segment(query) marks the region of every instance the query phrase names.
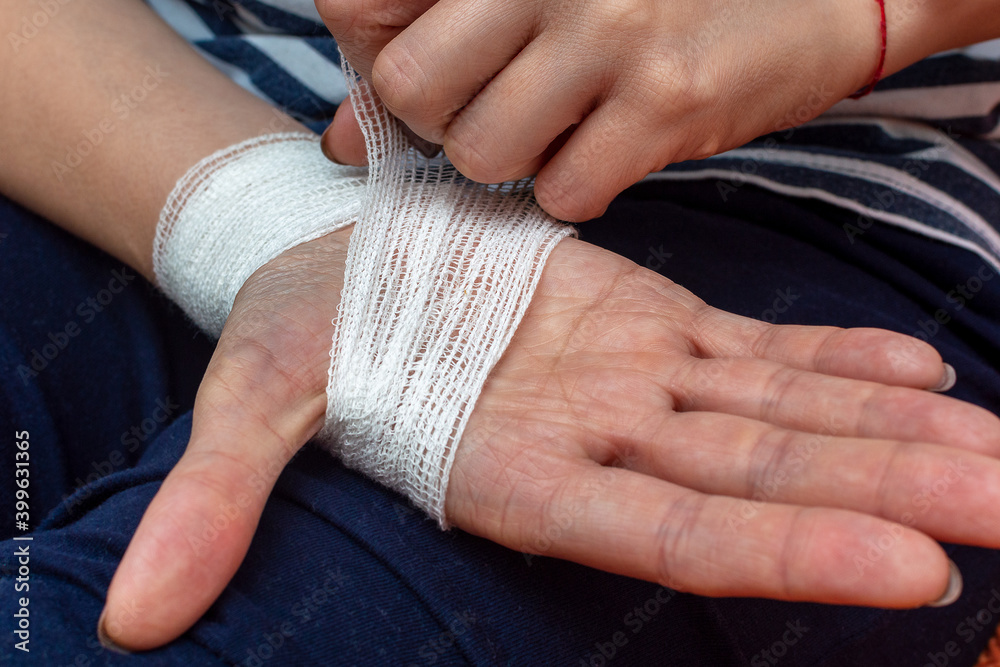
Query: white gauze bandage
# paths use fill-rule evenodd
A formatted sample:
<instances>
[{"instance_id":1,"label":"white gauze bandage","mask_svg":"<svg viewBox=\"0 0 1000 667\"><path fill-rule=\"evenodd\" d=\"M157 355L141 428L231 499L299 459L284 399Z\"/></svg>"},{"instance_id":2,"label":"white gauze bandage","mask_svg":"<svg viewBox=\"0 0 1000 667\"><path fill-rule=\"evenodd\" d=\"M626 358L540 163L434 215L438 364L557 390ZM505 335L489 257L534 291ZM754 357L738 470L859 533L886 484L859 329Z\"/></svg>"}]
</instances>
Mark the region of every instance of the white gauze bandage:
<instances>
[{"instance_id":1,"label":"white gauze bandage","mask_svg":"<svg viewBox=\"0 0 1000 667\"><path fill-rule=\"evenodd\" d=\"M159 286L206 332L218 338L238 291L253 272L286 250L354 223L362 205L367 170L336 165L323 157L317 136L303 133L280 133L254 138L214 153L190 169L175 185L160 216L154 241L153 266Z\"/></svg>"},{"instance_id":2,"label":"white gauze bandage","mask_svg":"<svg viewBox=\"0 0 1000 667\"><path fill-rule=\"evenodd\" d=\"M283 251L354 222L345 271L345 285L336 319L329 373L327 422L317 440L346 464L402 493L445 527L444 500L455 451L486 378L504 352L529 303L549 252L574 230L546 215L534 201L529 181L490 187L465 181L445 158L425 159L410 148L396 121L375 102L369 89L348 69L353 101L367 141L370 170L336 166L323 158L315 136L299 134L272 135L244 142L210 156L191 169L176 185L161 215L154 246L154 268L159 284L204 331L219 336L238 290L253 272Z\"/></svg>"},{"instance_id":3,"label":"white gauze bandage","mask_svg":"<svg viewBox=\"0 0 1000 667\"><path fill-rule=\"evenodd\" d=\"M328 411L321 441L347 464L405 495L446 528L445 495L456 448L488 375L507 347L528 306L550 251L574 230L545 214L534 200L529 181L490 187L465 180L444 157L426 159L410 147L398 123L375 101L370 89L348 65L344 70L352 89L352 100L366 140L370 166L369 180L364 202L350 242L343 293L335 328L328 392Z\"/></svg>"}]
</instances>

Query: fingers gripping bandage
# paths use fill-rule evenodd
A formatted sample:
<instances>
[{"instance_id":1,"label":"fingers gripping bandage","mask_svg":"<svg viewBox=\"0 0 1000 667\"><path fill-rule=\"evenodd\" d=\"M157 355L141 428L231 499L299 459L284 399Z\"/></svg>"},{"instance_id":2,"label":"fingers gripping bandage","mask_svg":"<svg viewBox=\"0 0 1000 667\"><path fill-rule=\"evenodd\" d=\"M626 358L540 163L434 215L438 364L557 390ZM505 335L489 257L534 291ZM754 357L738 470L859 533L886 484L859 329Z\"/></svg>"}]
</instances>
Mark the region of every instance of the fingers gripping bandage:
<instances>
[{"instance_id":1,"label":"fingers gripping bandage","mask_svg":"<svg viewBox=\"0 0 1000 667\"><path fill-rule=\"evenodd\" d=\"M455 450L488 375L505 350L528 305L550 250L573 230L546 215L534 201L528 183L487 186L464 181L445 158L425 159L410 147L399 125L374 99L366 83L347 70L347 80L353 83L352 98L367 144L370 166L369 183L359 220L351 239L343 293L335 329L324 440L348 465L403 493L446 528L444 501Z\"/></svg>"},{"instance_id":2,"label":"fingers gripping bandage","mask_svg":"<svg viewBox=\"0 0 1000 667\"><path fill-rule=\"evenodd\" d=\"M487 377L507 347L529 303L549 252L573 230L546 215L534 201L528 181L491 187L464 180L444 157L427 159L411 148L395 120L376 102L368 86L346 66L354 106L366 138L370 165L366 184L358 170L328 164L313 141L301 135L275 135L236 146L196 165L178 184L161 217L153 261L159 283L204 330L218 335L240 286L259 267L284 250L356 221L349 246L344 286L334 328L329 374L327 419L318 441L349 466L404 494L446 528L445 497L455 451Z\"/></svg>"}]
</instances>

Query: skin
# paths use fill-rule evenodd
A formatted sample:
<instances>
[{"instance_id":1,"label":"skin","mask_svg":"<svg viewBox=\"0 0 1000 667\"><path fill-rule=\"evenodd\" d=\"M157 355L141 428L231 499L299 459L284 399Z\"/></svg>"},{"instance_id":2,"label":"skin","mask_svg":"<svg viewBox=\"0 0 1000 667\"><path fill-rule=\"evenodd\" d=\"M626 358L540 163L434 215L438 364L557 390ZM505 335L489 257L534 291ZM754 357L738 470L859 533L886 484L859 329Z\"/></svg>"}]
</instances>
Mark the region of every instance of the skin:
<instances>
[{"instance_id":1,"label":"skin","mask_svg":"<svg viewBox=\"0 0 1000 667\"><path fill-rule=\"evenodd\" d=\"M1000 547L1000 524L994 518L1000 494L1000 420L982 409L923 390L939 384L945 371L939 354L923 342L882 330L768 325L713 309L679 286L608 251L569 239L554 249L524 320L485 387L457 451L446 502L447 519L460 528L519 550L558 557L708 595L740 595L911 608L939 598L948 585L948 560L935 540ZM0 129L0 190L151 277L151 245L158 213L177 178L202 157L245 138L299 126L227 80L169 31L143 4L127 0L64 4L46 27L19 49L0 49L0 98L7 120ZM269 491L284 464L322 425L332 317L342 285L349 228L289 250L257 271L241 289L198 393L190 444L147 510L110 584L100 626L104 637L132 651L160 646L189 629L219 595L246 553L268 494L256 494L205 554L189 546L199 527L247 489L248 475L260 475ZM108 115L110 100L130 90L159 62L171 73L79 165L58 179L50 168ZM10 3L0 6L0 35L16 29L30 8ZM949 490L924 513L913 501L923 488L944 478ZM894 544L860 572L853 560L889 532Z\"/></svg>"},{"instance_id":2,"label":"skin","mask_svg":"<svg viewBox=\"0 0 1000 667\"><path fill-rule=\"evenodd\" d=\"M350 62L369 80L388 108L422 138L441 144L456 167L473 181L500 182L537 174L535 189L540 206L557 218L576 222L599 216L618 192L671 163L710 156L817 115L871 81L881 47L879 6L872 0L817 2L810 0L676 0L316 0L316 6ZM994 0L909 0L886 2L888 33L885 76L938 51L1000 36L1000 17ZM365 157L351 109L342 107L328 134L327 154L345 164L364 164Z\"/></svg>"}]
</instances>

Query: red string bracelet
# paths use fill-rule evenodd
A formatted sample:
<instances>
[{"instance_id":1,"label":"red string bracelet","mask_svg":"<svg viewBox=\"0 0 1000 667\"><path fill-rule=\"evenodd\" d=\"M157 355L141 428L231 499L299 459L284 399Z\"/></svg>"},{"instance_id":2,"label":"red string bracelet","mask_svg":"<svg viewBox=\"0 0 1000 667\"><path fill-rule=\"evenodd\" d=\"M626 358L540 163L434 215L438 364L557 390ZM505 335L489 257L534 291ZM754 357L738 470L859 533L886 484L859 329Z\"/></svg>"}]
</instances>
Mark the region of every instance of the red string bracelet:
<instances>
[{"instance_id":1,"label":"red string bracelet","mask_svg":"<svg viewBox=\"0 0 1000 667\"><path fill-rule=\"evenodd\" d=\"M880 16L881 50L877 66L873 77L868 85L850 96L851 99L858 99L867 95L872 91L883 75L884 69L887 45L887 28L885 4L885 0L876 0L880 8Z\"/></svg>"}]
</instances>

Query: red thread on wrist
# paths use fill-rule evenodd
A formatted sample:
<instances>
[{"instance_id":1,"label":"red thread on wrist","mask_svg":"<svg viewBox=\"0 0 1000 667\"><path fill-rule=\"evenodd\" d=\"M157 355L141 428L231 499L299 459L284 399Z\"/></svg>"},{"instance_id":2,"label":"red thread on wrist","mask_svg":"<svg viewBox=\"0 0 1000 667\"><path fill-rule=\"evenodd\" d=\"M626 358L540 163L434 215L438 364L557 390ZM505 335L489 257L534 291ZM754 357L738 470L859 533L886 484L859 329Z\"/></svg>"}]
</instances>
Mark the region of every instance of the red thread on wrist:
<instances>
[{"instance_id":1,"label":"red thread on wrist","mask_svg":"<svg viewBox=\"0 0 1000 667\"><path fill-rule=\"evenodd\" d=\"M871 93L875 86L880 80L883 75L886 55L887 43L887 28L885 4L885 0L876 0L880 8L880 20L881 50L877 66L873 77L868 85L851 95L850 99L858 99Z\"/></svg>"}]
</instances>

